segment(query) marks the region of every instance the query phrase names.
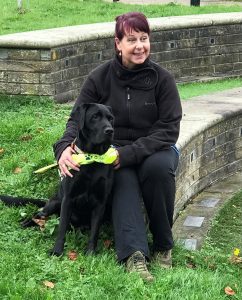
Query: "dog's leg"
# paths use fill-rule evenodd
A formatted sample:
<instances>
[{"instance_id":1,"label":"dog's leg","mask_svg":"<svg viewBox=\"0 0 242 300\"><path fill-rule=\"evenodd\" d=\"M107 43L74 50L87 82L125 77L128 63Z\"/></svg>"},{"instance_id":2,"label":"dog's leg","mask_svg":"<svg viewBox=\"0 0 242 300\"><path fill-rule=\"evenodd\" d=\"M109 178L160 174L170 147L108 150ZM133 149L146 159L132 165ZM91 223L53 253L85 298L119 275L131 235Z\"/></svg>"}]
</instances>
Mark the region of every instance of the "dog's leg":
<instances>
[{"instance_id":1,"label":"dog's leg","mask_svg":"<svg viewBox=\"0 0 242 300\"><path fill-rule=\"evenodd\" d=\"M44 219L54 214L60 215L61 203L61 198L60 200L57 196L52 198L46 203L46 204L42 210L35 214L32 218L28 218L22 221L21 224L22 227L25 228L33 226L37 226L37 223L32 219Z\"/></svg>"},{"instance_id":2,"label":"dog's leg","mask_svg":"<svg viewBox=\"0 0 242 300\"><path fill-rule=\"evenodd\" d=\"M65 237L67 229L69 225L72 212L71 203L70 198L65 196L62 201L61 207L60 220L57 238L54 247L50 252L51 255L55 255L58 256L62 255L64 249Z\"/></svg>"},{"instance_id":3,"label":"dog's leg","mask_svg":"<svg viewBox=\"0 0 242 300\"><path fill-rule=\"evenodd\" d=\"M89 254L94 254L96 249L99 232L101 225L102 220L104 215L105 209L105 205L101 204L102 205L98 205L93 209L91 217L91 228L90 235L89 239L86 253Z\"/></svg>"}]
</instances>

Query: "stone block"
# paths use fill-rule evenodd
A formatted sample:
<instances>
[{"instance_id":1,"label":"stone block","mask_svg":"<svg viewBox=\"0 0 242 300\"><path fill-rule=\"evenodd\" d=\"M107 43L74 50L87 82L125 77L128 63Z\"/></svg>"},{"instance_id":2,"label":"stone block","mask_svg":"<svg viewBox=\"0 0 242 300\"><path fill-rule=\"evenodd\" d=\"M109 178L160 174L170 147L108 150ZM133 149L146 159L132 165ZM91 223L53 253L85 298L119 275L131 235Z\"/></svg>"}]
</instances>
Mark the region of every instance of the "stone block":
<instances>
[{"instance_id":1,"label":"stone block","mask_svg":"<svg viewBox=\"0 0 242 300\"><path fill-rule=\"evenodd\" d=\"M64 103L72 101L76 99L76 95L74 90L71 90L63 93L59 93L54 96L55 101L59 103Z\"/></svg>"},{"instance_id":2,"label":"stone block","mask_svg":"<svg viewBox=\"0 0 242 300\"><path fill-rule=\"evenodd\" d=\"M109 60L113 58L115 54L115 51L112 49L103 49L102 52L102 58L105 62L105 60Z\"/></svg>"},{"instance_id":3,"label":"stone block","mask_svg":"<svg viewBox=\"0 0 242 300\"><path fill-rule=\"evenodd\" d=\"M63 70L62 71L62 80L65 80L63 81L75 78L79 76L79 68L77 67L75 68L70 68Z\"/></svg>"},{"instance_id":4,"label":"stone block","mask_svg":"<svg viewBox=\"0 0 242 300\"><path fill-rule=\"evenodd\" d=\"M198 243L197 239L179 239L177 242L182 245L185 249L194 251L195 249L196 251Z\"/></svg>"},{"instance_id":5,"label":"stone block","mask_svg":"<svg viewBox=\"0 0 242 300\"><path fill-rule=\"evenodd\" d=\"M5 87L5 92L6 94L10 94L14 95L22 93L21 92L21 88L19 84L13 83L7 83Z\"/></svg>"},{"instance_id":6,"label":"stone block","mask_svg":"<svg viewBox=\"0 0 242 300\"><path fill-rule=\"evenodd\" d=\"M8 82L11 83L39 83L39 75L38 73L22 72L8 72Z\"/></svg>"},{"instance_id":7,"label":"stone block","mask_svg":"<svg viewBox=\"0 0 242 300\"><path fill-rule=\"evenodd\" d=\"M8 49L8 58L11 60L21 60L28 61L39 60L40 58L40 54L41 50L22 49Z\"/></svg>"},{"instance_id":8,"label":"stone block","mask_svg":"<svg viewBox=\"0 0 242 300\"><path fill-rule=\"evenodd\" d=\"M56 95L64 93L70 91L68 90L73 90L73 88L72 84L70 80L66 81L64 81L56 83L55 85Z\"/></svg>"},{"instance_id":9,"label":"stone block","mask_svg":"<svg viewBox=\"0 0 242 300\"><path fill-rule=\"evenodd\" d=\"M208 198L206 199L205 199L199 202L197 205L200 206L208 208L212 208L216 206L220 200L221 199L213 198Z\"/></svg>"},{"instance_id":10,"label":"stone block","mask_svg":"<svg viewBox=\"0 0 242 300\"><path fill-rule=\"evenodd\" d=\"M55 94L55 88L54 84L40 84L39 87L39 95L54 96Z\"/></svg>"},{"instance_id":11,"label":"stone block","mask_svg":"<svg viewBox=\"0 0 242 300\"><path fill-rule=\"evenodd\" d=\"M235 159L238 160L242 159L242 147L240 148L235 149Z\"/></svg>"},{"instance_id":12,"label":"stone block","mask_svg":"<svg viewBox=\"0 0 242 300\"><path fill-rule=\"evenodd\" d=\"M63 80L62 75L62 71L58 71L58 72L45 73L41 73L39 74L40 78L40 83L44 83L45 85L45 83L49 84L53 83L60 82Z\"/></svg>"},{"instance_id":13,"label":"stone block","mask_svg":"<svg viewBox=\"0 0 242 300\"><path fill-rule=\"evenodd\" d=\"M0 82L0 94L6 94L7 93L6 88L7 87L6 83Z\"/></svg>"},{"instance_id":14,"label":"stone block","mask_svg":"<svg viewBox=\"0 0 242 300\"><path fill-rule=\"evenodd\" d=\"M4 48L3 48L1 49L0 50L0 60L3 60L8 59L8 50Z\"/></svg>"},{"instance_id":15,"label":"stone block","mask_svg":"<svg viewBox=\"0 0 242 300\"><path fill-rule=\"evenodd\" d=\"M50 49L46 50L41 50L40 53L40 59L43 61L50 61L52 57L52 54Z\"/></svg>"},{"instance_id":16,"label":"stone block","mask_svg":"<svg viewBox=\"0 0 242 300\"><path fill-rule=\"evenodd\" d=\"M39 84L21 84L19 85L21 90L21 94L26 95L39 95Z\"/></svg>"},{"instance_id":17,"label":"stone block","mask_svg":"<svg viewBox=\"0 0 242 300\"><path fill-rule=\"evenodd\" d=\"M187 216L187 217L184 222L183 225L183 226L192 227L201 227L205 218L204 217L194 216Z\"/></svg>"},{"instance_id":18,"label":"stone block","mask_svg":"<svg viewBox=\"0 0 242 300\"><path fill-rule=\"evenodd\" d=\"M233 64L229 63L225 63L223 64L219 64L215 65L215 73L224 73L224 74L226 73L233 72Z\"/></svg>"},{"instance_id":19,"label":"stone block","mask_svg":"<svg viewBox=\"0 0 242 300\"><path fill-rule=\"evenodd\" d=\"M7 73L6 71L0 71L0 82L7 82L8 78Z\"/></svg>"},{"instance_id":20,"label":"stone block","mask_svg":"<svg viewBox=\"0 0 242 300\"><path fill-rule=\"evenodd\" d=\"M212 57L211 58L211 63L214 64L223 64L237 62L239 59L239 54L237 53L233 54L229 54L223 53L225 54L216 55Z\"/></svg>"},{"instance_id":21,"label":"stone block","mask_svg":"<svg viewBox=\"0 0 242 300\"><path fill-rule=\"evenodd\" d=\"M241 71L242 69L242 62L241 61L242 59L240 59L240 62L234 62L233 65L233 70L236 71Z\"/></svg>"}]
</instances>

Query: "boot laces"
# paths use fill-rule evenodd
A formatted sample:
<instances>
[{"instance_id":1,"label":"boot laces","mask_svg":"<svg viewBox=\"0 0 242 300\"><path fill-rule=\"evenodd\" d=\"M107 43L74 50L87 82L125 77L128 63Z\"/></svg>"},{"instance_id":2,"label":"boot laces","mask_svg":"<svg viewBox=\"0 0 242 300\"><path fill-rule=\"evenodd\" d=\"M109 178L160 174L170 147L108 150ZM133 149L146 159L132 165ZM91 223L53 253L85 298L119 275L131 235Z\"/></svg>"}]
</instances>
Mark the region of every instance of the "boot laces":
<instances>
[{"instance_id":1,"label":"boot laces","mask_svg":"<svg viewBox=\"0 0 242 300\"><path fill-rule=\"evenodd\" d=\"M133 261L134 267L138 270L136 271L142 272L146 272L148 271L147 266L145 260L145 258L140 255L137 255L133 257Z\"/></svg>"}]
</instances>

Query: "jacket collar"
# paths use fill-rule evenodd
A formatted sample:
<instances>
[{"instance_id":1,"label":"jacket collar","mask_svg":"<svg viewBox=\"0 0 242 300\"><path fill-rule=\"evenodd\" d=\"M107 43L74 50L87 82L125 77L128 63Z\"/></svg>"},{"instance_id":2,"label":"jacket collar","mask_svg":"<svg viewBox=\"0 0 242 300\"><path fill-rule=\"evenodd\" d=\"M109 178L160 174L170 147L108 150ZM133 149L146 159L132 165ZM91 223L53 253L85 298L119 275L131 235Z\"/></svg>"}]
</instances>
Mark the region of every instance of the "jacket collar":
<instances>
[{"instance_id":1,"label":"jacket collar","mask_svg":"<svg viewBox=\"0 0 242 300\"><path fill-rule=\"evenodd\" d=\"M156 71L152 66L150 62L149 58L142 64L141 65L137 65L137 68L133 69L128 69L122 65L120 58L119 58L117 54L113 60L112 65L112 66L117 79L119 80L119 84L123 86L127 86L138 89L144 90L148 90L153 88L156 86L158 79L158 75Z\"/></svg>"}]
</instances>

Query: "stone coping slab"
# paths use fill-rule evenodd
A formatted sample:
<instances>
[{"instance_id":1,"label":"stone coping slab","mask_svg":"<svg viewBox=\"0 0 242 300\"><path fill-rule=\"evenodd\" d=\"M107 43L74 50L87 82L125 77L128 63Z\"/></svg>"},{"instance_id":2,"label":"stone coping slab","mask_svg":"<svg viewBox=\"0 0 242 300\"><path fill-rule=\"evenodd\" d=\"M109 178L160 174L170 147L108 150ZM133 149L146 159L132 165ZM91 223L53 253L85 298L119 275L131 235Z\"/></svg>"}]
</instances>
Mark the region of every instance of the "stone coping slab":
<instances>
[{"instance_id":1,"label":"stone coping slab","mask_svg":"<svg viewBox=\"0 0 242 300\"><path fill-rule=\"evenodd\" d=\"M99 23L65 27L49 29L18 33L11 34L0 36L0 47L21 48L26 48L30 49L41 48L46 49L89 40L94 40L113 36L114 32L114 22L109 22L105 23ZM226 13L206 14L196 15L178 16L155 18L149 18L149 21L152 31L184 28L203 27L214 25L238 24L242 23L242 13L235 12L237 13Z\"/></svg>"},{"instance_id":2,"label":"stone coping slab","mask_svg":"<svg viewBox=\"0 0 242 300\"><path fill-rule=\"evenodd\" d=\"M242 87L237 88L224 92L217 92L213 94L194 97L192 101L182 101L183 112L183 116L181 124L181 130L179 138L177 144L180 149L187 144L194 137L206 129L219 122L233 115L238 115L242 114Z\"/></svg>"}]
</instances>

